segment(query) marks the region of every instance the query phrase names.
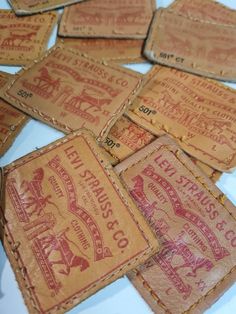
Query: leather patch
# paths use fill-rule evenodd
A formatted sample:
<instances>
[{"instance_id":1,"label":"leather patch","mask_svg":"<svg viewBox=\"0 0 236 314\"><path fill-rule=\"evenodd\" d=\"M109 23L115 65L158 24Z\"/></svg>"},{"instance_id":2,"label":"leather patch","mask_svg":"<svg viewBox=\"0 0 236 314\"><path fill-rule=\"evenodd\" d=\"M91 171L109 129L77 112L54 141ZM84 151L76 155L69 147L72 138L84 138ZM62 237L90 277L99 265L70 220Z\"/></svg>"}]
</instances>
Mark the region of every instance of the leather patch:
<instances>
[{"instance_id":1,"label":"leather patch","mask_svg":"<svg viewBox=\"0 0 236 314\"><path fill-rule=\"evenodd\" d=\"M22 71L13 83L8 87L4 97L8 102L25 112L38 119L66 133L76 130L82 127L92 130L99 140L103 140L116 120L120 117L134 98L141 87L142 80L142 76L136 72L113 65L104 65L81 55L73 50L65 49L61 46L55 46L40 59L27 69Z\"/></svg>"},{"instance_id":2,"label":"leather patch","mask_svg":"<svg viewBox=\"0 0 236 314\"><path fill-rule=\"evenodd\" d=\"M202 20L214 22L221 24L232 25L236 25L236 11L222 4L215 1L209 0L195 0L193 1L189 0L175 0L167 9L172 9L176 12L180 13L182 15L193 17Z\"/></svg>"},{"instance_id":3,"label":"leather patch","mask_svg":"<svg viewBox=\"0 0 236 314\"><path fill-rule=\"evenodd\" d=\"M111 129L108 135L103 143L104 151L106 152L111 164L114 166L115 165L132 155L138 151L142 148L146 146L157 138L156 136L144 129L123 115L114 125ZM216 170L202 162L191 156L189 156L194 163L214 182L218 181L222 173Z\"/></svg>"},{"instance_id":4,"label":"leather patch","mask_svg":"<svg viewBox=\"0 0 236 314\"><path fill-rule=\"evenodd\" d=\"M145 56L152 61L165 65L177 68L189 72L221 80L236 82L236 28L232 26L216 24L212 22L200 21L195 18L188 18L167 10L162 9L157 11L152 23L144 51Z\"/></svg>"},{"instance_id":5,"label":"leather patch","mask_svg":"<svg viewBox=\"0 0 236 314\"><path fill-rule=\"evenodd\" d=\"M125 159L148 144L155 139L155 136L150 133L134 123L123 115L114 125L111 129L108 135L103 143L104 148L109 152L114 159L113 165L116 164Z\"/></svg>"},{"instance_id":6,"label":"leather patch","mask_svg":"<svg viewBox=\"0 0 236 314\"><path fill-rule=\"evenodd\" d=\"M128 113L130 118L156 135L161 135L167 133L173 137L185 151L194 157L214 168L220 171L231 171L236 165L236 123L235 114L236 94L235 90L210 80L197 76L179 71L174 69L155 67L150 71L145 80L145 86L135 100ZM136 119L132 119L135 114Z\"/></svg>"},{"instance_id":7,"label":"leather patch","mask_svg":"<svg viewBox=\"0 0 236 314\"><path fill-rule=\"evenodd\" d=\"M90 39L68 38L64 38L62 41L65 46L86 54L93 58L98 60L102 60L106 62L125 63L136 63L143 62L146 60L142 55L142 51L144 43L144 40L120 39L119 40L113 39Z\"/></svg>"},{"instance_id":8,"label":"leather patch","mask_svg":"<svg viewBox=\"0 0 236 314\"><path fill-rule=\"evenodd\" d=\"M0 42L0 64L7 65L26 65L31 61L40 57L45 52L51 32L55 24L57 23L58 15L53 12L25 17L17 17L11 10L0 10L0 17L1 23L0 27L1 31Z\"/></svg>"},{"instance_id":9,"label":"leather patch","mask_svg":"<svg viewBox=\"0 0 236 314\"><path fill-rule=\"evenodd\" d=\"M16 276L30 313L63 313L111 282L122 276L127 272L146 260L158 250L158 242L145 220L131 199L115 174L93 137L87 133L79 131L18 160L4 169L6 192L5 200L6 204L5 214L6 222L5 227L4 246L15 271Z\"/></svg>"},{"instance_id":10,"label":"leather patch","mask_svg":"<svg viewBox=\"0 0 236 314\"><path fill-rule=\"evenodd\" d=\"M86 1L76 5L66 8L63 13L59 29L59 35L63 36L80 37L120 38L145 39L152 19L155 8L155 0L125 0L121 1L117 0L94 0L92 1Z\"/></svg>"},{"instance_id":11,"label":"leather patch","mask_svg":"<svg viewBox=\"0 0 236 314\"><path fill-rule=\"evenodd\" d=\"M132 282L151 307L155 313L171 313L175 314L188 313L201 313L221 296L226 289L235 282L236 274L236 233L235 208L208 178L204 176L185 154L180 150L176 144L166 137L162 137L126 160L115 168L120 178L159 238L161 245L161 251L129 275Z\"/></svg>"},{"instance_id":12,"label":"leather patch","mask_svg":"<svg viewBox=\"0 0 236 314\"><path fill-rule=\"evenodd\" d=\"M83 0L46 0L48 1L42 0L8 0L10 3L13 9L17 15L26 15L36 13L40 13L46 11L51 10L62 7L82 1Z\"/></svg>"},{"instance_id":13,"label":"leather patch","mask_svg":"<svg viewBox=\"0 0 236 314\"><path fill-rule=\"evenodd\" d=\"M18 135L22 128L28 120L25 114L24 114L11 106L2 99L0 97L0 156L4 154L11 145L16 137ZM6 73L2 72L0 72L0 95L1 93L1 89L8 83L9 79L9 78L13 77Z\"/></svg>"}]
</instances>

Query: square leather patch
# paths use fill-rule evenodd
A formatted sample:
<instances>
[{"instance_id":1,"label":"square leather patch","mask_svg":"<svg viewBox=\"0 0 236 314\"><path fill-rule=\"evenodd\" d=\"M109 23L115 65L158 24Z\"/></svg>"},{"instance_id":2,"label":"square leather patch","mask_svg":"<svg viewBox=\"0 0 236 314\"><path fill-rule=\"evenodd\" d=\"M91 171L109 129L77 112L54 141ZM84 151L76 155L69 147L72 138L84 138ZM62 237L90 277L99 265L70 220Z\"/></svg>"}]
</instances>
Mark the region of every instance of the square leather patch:
<instances>
[{"instance_id":1,"label":"square leather patch","mask_svg":"<svg viewBox=\"0 0 236 314\"><path fill-rule=\"evenodd\" d=\"M17 15L27 15L36 13L40 13L46 11L51 10L62 7L82 1L83 0L32 0L8 0Z\"/></svg>"},{"instance_id":2,"label":"square leather patch","mask_svg":"<svg viewBox=\"0 0 236 314\"><path fill-rule=\"evenodd\" d=\"M40 57L45 52L51 32L57 21L58 17L57 13L52 12L43 14L26 17L17 17L11 10L0 10L0 64L7 65L26 65L31 61Z\"/></svg>"},{"instance_id":3,"label":"square leather patch","mask_svg":"<svg viewBox=\"0 0 236 314\"><path fill-rule=\"evenodd\" d=\"M3 244L15 272L17 279L30 313L63 313L111 282L122 276L127 272L146 260L158 250L158 242L145 220L129 196L110 166L109 162L102 153L94 138L88 132L78 131L23 158L4 168L5 182L6 186L4 215L7 222L4 227L4 232Z\"/></svg>"},{"instance_id":4,"label":"square leather patch","mask_svg":"<svg viewBox=\"0 0 236 314\"><path fill-rule=\"evenodd\" d=\"M142 80L142 76L136 72L113 65L104 65L71 50L59 46L55 46L42 58L24 71L24 69L12 84L8 87L4 97L8 102L32 116L61 130L67 133L82 127L93 130L94 133L98 138L103 140L114 123L123 113L134 98L141 87Z\"/></svg>"},{"instance_id":5,"label":"square leather patch","mask_svg":"<svg viewBox=\"0 0 236 314\"><path fill-rule=\"evenodd\" d=\"M24 114L7 103L2 99L0 97L0 156L4 154L11 145L16 137L18 135L22 128L28 120L25 114ZM12 76L6 73L2 72L0 72L0 96L1 94L1 89L8 83Z\"/></svg>"},{"instance_id":6,"label":"square leather patch","mask_svg":"<svg viewBox=\"0 0 236 314\"><path fill-rule=\"evenodd\" d=\"M83 37L118 38L145 39L152 19L155 8L155 0L103 0L105 1L96 0L92 1L87 1L65 8L61 21L59 29L59 35L67 37Z\"/></svg>"},{"instance_id":7,"label":"square leather patch","mask_svg":"<svg viewBox=\"0 0 236 314\"><path fill-rule=\"evenodd\" d=\"M220 297L226 289L235 282L236 274L236 233L235 208L215 186L190 160L178 147L174 142L167 137L161 137L117 166L115 170L140 209L148 220L160 241L161 245L161 251L143 265L137 268L135 272L130 272L129 277L138 290L151 307L155 313L168 313L172 314L191 313L201 313Z\"/></svg>"},{"instance_id":8,"label":"square leather patch","mask_svg":"<svg viewBox=\"0 0 236 314\"><path fill-rule=\"evenodd\" d=\"M125 63L135 63L144 62L146 59L142 56L142 52L144 44L144 40L126 39L104 39L100 38L98 39L94 39L64 38L62 41L65 47L71 48L78 51L78 52L82 52L97 60L102 60L106 62Z\"/></svg>"},{"instance_id":9,"label":"square leather patch","mask_svg":"<svg viewBox=\"0 0 236 314\"><path fill-rule=\"evenodd\" d=\"M161 135L167 133L172 136L185 151L189 154L212 167L220 171L230 171L234 169L236 165L236 107L236 91L214 81L173 69L162 67L154 67L149 73L146 78L144 87L135 100L127 113L130 118L151 132L157 135Z\"/></svg>"},{"instance_id":10,"label":"square leather patch","mask_svg":"<svg viewBox=\"0 0 236 314\"><path fill-rule=\"evenodd\" d=\"M193 0L195 1L187 0L175 0L168 8L183 15L191 17L197 18L201 20L209 21L221 24L236 25L236 11L216 1L208 0Z\"/></svg>"},{"instance_id":11,"label":"square leather patch","mask_svg":"<svg viewBox=\"0 0 236 314\"><path fill-rule=\"evenodd\" d=\"M185 71L225 81L236 82L236 28L230 25L225 25L207 21L198 20L194 17L192 18L183 16L168 10L161 9L157 11L152 23L144 51L145 55L149 60Z\"/></svg>"},{"instance_id":12,"label":"square leather patch","mask_svg":"<svg viewBox=\"0 0 236 314\"><path fill-rule=\"evenodd\" d=\"M125 159L148 144L156 138L156 137L124 116L122 116L114 125L111 129L108 135L104 141L103 145L106 150L114 159L113 165L116 164Z\"/></svg>"}]
</instances>

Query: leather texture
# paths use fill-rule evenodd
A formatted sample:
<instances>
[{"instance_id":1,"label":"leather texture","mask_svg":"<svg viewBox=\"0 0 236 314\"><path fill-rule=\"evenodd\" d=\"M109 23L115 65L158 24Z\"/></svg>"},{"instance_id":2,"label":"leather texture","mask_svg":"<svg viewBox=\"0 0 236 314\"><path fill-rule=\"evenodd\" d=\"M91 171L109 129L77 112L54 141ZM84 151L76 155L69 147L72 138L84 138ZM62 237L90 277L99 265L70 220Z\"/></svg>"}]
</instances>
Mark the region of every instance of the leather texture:
<instances>
[{"instance_id":1,"label":"leather texture","mask_svg":"<svg viewBox=\"0 0 236 314\"><path fill-rule=\"evenodd\" d=\"M234 169L236 165L236 139L235 114L236 94L235 90L217 82L177 70L158 66L150 71L144 79L145 83L144 87L135 100L127 113L132 120L151 132L158 136L167 133L175 139L178 143L187 153L217 170L224 172L228 172Z\"/></svg>"},{"instance_id":2,"label":"leather texture","mask_svg":"<svg viewBox=\"0 0 236 314\"><path fill-rule=\"evenodd\" d=\"M86 1L70 7L66 8L63 13L59 29L59 35L67 37L83 37L88 38L92 37L105 38L122 38L141 39L145 39L151 22L156 5L154 0L125 0L121 1L117 0L94 0L92 1Z\"/></svg>"},{"instance_id":3,"label":"leather texture","mask_svg":"<svg viewBox=\"0 0 236 314\"><path fill-rule=\"evenodd\" d=\"M52 31L58 19L58 14L54 12L24 17L18 17L10 10L0 10L1 30L0 62L3 65L10 65L21 66L26 65L38 58L44 53L47 48L48 41Z\"/></svg>"},{"instance_id":4,"label":"leather texture","mask_svg":"<svg viewBox=\"0 0 236 314\"><path fill-rule=\"evenodd\" d=\"M156 12L152 22L144 50L144 55L150 60L154 62L176 68L185 71L224 81L236 82L236 56L235 52L236 42L236 30L235 26L219 24L213 22L198 20L194 17L185 17L176 12L163 9L156 10Z\"/></svg>"},{"instance_id":5,"label":"leather texture","mask_svg":"<svg viewBox=\"0 0 236 314\"><path fill-rule=\"evenodd\" d=\"M119 64L126 63L137 63L144 62L146 59L143 57L142 52L144 44L144 40L126 39L101 39L103 38L96 39L92 38L88 39L74 38L67 38L65 37L62 41L66 47L68 47L84 53L88 55L94 59L101 60L105 62L114 62Z\"/></svg>"},{"instance_id":6,"label":"leather texture","mask_svg":"<svg viewBox=\"0 0 236 314\"><path fill-rule=\"evenodd\" d=\"M195 1L187 0L175 0L168 8L182 15L196 18L200 20L209 21L214 22L219 24L232 25L236 26L236 12L228 7L216 1L208 0L193 0Z\"/></svg>"},{"instance_id":7,"label":"leather texture","mask_svg":"<svg viewBox=\"0 0 236 314\"><path fill-rule=\"evenodd\" d=\"M188 313L200 314L220 297L228 287L234 283L236 278L236 231L235 208L217 188L192 162L171 139L166 136L161 137L115 167L115 170L155 232L161 244L160 252L128 275L131 281L151 307L155 313L169 313L173 314Z\"/></svg>"},{"instance_id":8,"label":"leather texture","mask_svg":"<svg viewBox=\"0 0 236 314\"><path fill-rule=\"evenodd\" d=\"M63 46L55 46L41 58L19 73L16 79L6 89L4 95L4 99L16 107L34 117L66 133L69 133L82 127L92 130L99 140L103 140L107 135L112 126L124 112L141 88L142 82L142 75L130 70L114 65L105 65L95 61Z\"/></svg>"},{"instance_id":9,"label":"leather texture","mask_svg":"<svg viewBox=\"0 0 236 314\"><path fill-rule=\"evenodd\" d=\"M18 110L8 104L7 102L0 98L0 156L4 154L9 148L21 130L22 128L28 120L27 116ZM0 95L1 97L1 92L4 87L5 86L13 79L13 75L9 75L8 73L0 72Z\"/></svg>"},{"instance_id":10,"label":"leather texture","mask_svg":"<svg viewBox=\"0 0 236 314\"><path fill-rule=\"evenodd\" d=\"M116 165L153 141L158 138L149 132L130 120L126 116L122 116L114 125L111 129L103 144L104 149L110 157L108 157L112 165ZM202 162L193 157L189 156L194 163L214 182L218 181L222 173L216 170Z\"/></svg>"},{"instance_id":11,"label":"leather texture","mask_svg":"<svg viewBox=\"0 0 236 314\"><path fill-rule=\"evenodd\" d=\"M222 174L221 172L214 169L208 165L198 160L193 157L189 156L192 161L210 178L213 182L217 182L220 178Z\"/></svg>"},{"instance_id":12,"label":"leather texture","mask_svg":"<svg viewBox=\"0 0 236 314\"><path fill-rule=\"evenodd\" d=\"M68 310L106 285L110 283L145 261L158 251L159 245L157 240L147 223L111 168L110 163L102 153L95 139L89 132L80 130L22 158L4 168L4 174L6 187L4 216L5 220L3 242L8 257L12 265L21 290L30 313L63 313Z\"/></svg>"},{"instance_id":13,"label":"leather texture","mask_svg":"<svg viewBox=\"0 0 236 314\"><path fill-rule=\"evenodd\" d=\"M46 2L43 0L8 0L10 3L13 9L17 15L28 15L38 13L40 13L62 7L80 2L81 0L47 0Z\"/></svg>"},{"instance_id":14,"label":"leather texture","mask_svg":"<svg viewBox=\"0 0 236 314\"><path fill-rule=\"evenodd\" d=\"M103 143L104 148L110 153L110 155L114 157L114 161L112 164L116 164L125 159L154 140L156 137L124 116L122 116L114 125L111 129L108 135Z\"/></svg>"}]
</instances>

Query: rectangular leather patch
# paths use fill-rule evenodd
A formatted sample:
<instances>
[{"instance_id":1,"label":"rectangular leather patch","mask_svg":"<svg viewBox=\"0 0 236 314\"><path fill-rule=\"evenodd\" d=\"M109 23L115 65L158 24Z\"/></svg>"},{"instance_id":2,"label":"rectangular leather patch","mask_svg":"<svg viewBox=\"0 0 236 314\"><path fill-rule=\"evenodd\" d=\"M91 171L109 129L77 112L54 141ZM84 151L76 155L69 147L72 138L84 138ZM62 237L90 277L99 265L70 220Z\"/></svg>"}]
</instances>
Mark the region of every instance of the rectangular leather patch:
<instances>
[{"instance_id":1,"label":"rectangular leather patch","mask_svg":"<svg viewBox=\"0 0 236 314\"><path fill-rule=\"evenodd\" d=\"M142 212L148 220L160 241L161 245L161 251L129 275L132 282L151 307L155 313L169 313L173 314L190 313L201 313L220 297L226 289L235 282L236 274L236 233L235 208L215 186L168 137L162 137L126 160L115 168L120 178Z\"/></svg>"},{"instance_id":2,"label":"rectangular leather patch","mask_svg":"<svg viewBox=\"0 0 236 314\"><path fill-rule=\"evenodd\" d=\"M30 313L63 313L111 282L122 276L127 272L146 260L158 250L158 242L147 223L111 168L109 162L101 152L94 138L88 132L78 131L13 163L4 169L6 189L5 200L5 218L7 222L4 227L5 233L3 243L16 275L17 279Z\"/></svg>"},{"instance_id":3,"label":"rectangular leather patch","mask_svg":"<svg viewBox=\"0 0 236 314\"><path fill-rule=\"evenodd\" d=\"M144 147L148 144L155 139L155 136L150 133L133 122L124 116L122 116L114 125L111 129L108 135L103 143L104 148L107 150L114 159L113 165L116 164L125 159L140 149Z\"/></svg>"},{"instance_id":4,"label":"rectangular leather patch","mask_svg":"<svg viewBox=\"0 0 236 314\"><path fill-rule=\"evenodd\" d=\"M27 69L22 71L13 83L8 87L4 97L8 102L32 116L61 130L67 133L82 127L92 130L99 140L103 140L114 123L123 113L134 98L141 87L142 79L141 75L133 71L114 65L106 65L96 62L73 51L60 46L56 46L40 59Z\"/></svg>"},{"instance_id":5,"label":"rectangular leather patch","mask_svg":"<svg viewBox=\"0 0 236 314\"><path fill-rule=\"evenodd\" d=\"M236 11L216 1L208 0L193 0L195 1L187 0L176 0L167 8L173 10L183 15L193 17L202 20L209 21L221 24L230 25L236 25Z\"/></svg>"},{"instance_id":6,"label":"rectangular leather patch","mask_svg":"<svg viewBox=\"0 0 236 314\"><path fill-rule=\"evenodd\" d=\"M210 80L176 70L162 67L153 68L147 76L145 82L145 86L139 94L129 110L128 115L130 118L153 133L159 135L167 133L173 137L186 152L217 170L222 171L231 171L236 165L236 106L236 94L235 90Z\"/></svg>"},{"instance_id":7,"label":"rectangular leather patch","mask_svg":"<svg viewBox=\"0 0 236 314\"><path fill-rule=\"evenodd\" d=\"M2 99L0 97L0 156L4 154L11 145L16 137L18 135L22 128L28 120L25 114L24 114L7 103ZM9 78L13 77L6 73L2 72L0 72L0 96L1 94L1 89L9 82Z\"/></svg>"},{"instance_id":8,"label":"rectangular leather patch","mask_svg":"<svg viewBox=\"0 0 236 314\"><path fill-rule=\"evenodd\" d=\"M46 11L51 10L62 7L82 1L83 0L32 0L8 0L17 15L27 15L36 13L40 13Z\"/></svg>"},{"instance_id":9,"label":"rectangular leather patch","mask_svg":"<svg viewBox=\"0 0 236 314\"><path fill-rule=\"evenodd\" d=\"M88 1L66 8L63 13L59 29L59 35L67 37L83 37L118 38L145 39L152 19L155 8L155 0L125 0L121 1L117 0L94 0L92 1Z\"/></svg>"},{"instance_id":10,"label":"rectangular leather patch","mask_svg":"<svg viewBox=\"0 0 236 314\"><path fill-rule=\"evenodd\" d=\"M112 39L90 39L68 38L64 38L62 41L65 46L71 48L80 52L83 52L93 58L98 60L102 60L106 62L125 63L136 63L143 62L146 60L142 55L142 51L144 43L144 40L124 39L118 39L120 40Z\"/></svg>"},{"instance_id":11,"label":"rectangular leather patch","mask_svg":"<svg viewBox=\"0 0 236 314\"><path fill-rule=\"evenodd\" d=\"M11 10L0 10L0 17L1 23L0 28L1 32L0 39L0 64L7 65L25 65L33 60L38 58L45 52L52 29L57 22L58 17L57 13L52 12L43 14L26 17L17 17Z\"/></svg>"},{"instance_id":12,"label":"rectangular leather patch","mask_svg":"<svg viewBox=\"0 0 236 314\"><path fill-rule=\"evenodd\" d=\"M200 21L195 18L185 17L170 11L162 9L157 11L152 23L144 51L145 56L152 61L165 65L208 77L226 81L236 82L236 27L225 25L217 24L213 22Z\"/></svg>"}]
</instances>

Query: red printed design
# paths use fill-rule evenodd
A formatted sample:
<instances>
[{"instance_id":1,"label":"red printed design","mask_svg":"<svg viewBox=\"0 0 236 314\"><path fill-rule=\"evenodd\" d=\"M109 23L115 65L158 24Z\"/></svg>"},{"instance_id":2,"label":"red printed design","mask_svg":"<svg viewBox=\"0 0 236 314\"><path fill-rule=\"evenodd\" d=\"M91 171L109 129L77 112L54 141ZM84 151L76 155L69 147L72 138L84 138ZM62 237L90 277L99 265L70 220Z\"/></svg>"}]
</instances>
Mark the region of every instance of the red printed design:
<instances>
[{"instance_id":1,"label":"red printed design","mask_svg":"<svg viewBox=\"0 0 236 314\"><path fill-rule=\"evenodd\" d=\"M86 209L79 205L75 186L72 178L66 170L60 163L60 158L57 156L51 160L48 164L51 169L57 174L62 181L64 185L67 195L68 205L68 210L77 217L79 218L84 225L88 230L93 241L94 249L94 261L99 261L107 257L111 257L112 254L109 248L104 246L104 242L102 234L96 222L90 214L86 210Z\"/></svg>"},{"instance_id":2,"label":"red printed design","mask_svg":"<svg viewBox=\"0 0 236 314\"><path fill-rule=\"evenodd\" d=\"M214 265L211 260L207 258L194 246L194 253L190 244L186 242L184 238L185 232L183 231L178 235L177 239L173 239L169 234L171 227L164 218L158 219L154 216L155 212L161 211L168 216L168 221L176 222L171 216L171 214L158 207L162 204L156 201L150 202L144 190L144 181L143 176L139 175L132 178L134 185L130 192L130 193L141 209L160 239L163 247L159 254L153 257L155 261L159 266L179 293L186 299L191 295L192 287L183 281L182 273L177 273L182 269L186 269L186 274L184 276L196 278L198 270L204 270L208 272L214 267ZM216 261L220 260L229 255L229 252L223 247L221 247L219 242L215 235L205 222L195 213L185 209L176 191L167 180L155 172L154 168L149 164L141 173L149 178L159 185L160 185L167 195L170 201L175 214L175 215L192 223L205 237L212 251ZM157 189L153 189L153 183L149 183L148 187L154 194Z\"/></svg>"},{"instance_id":3,"label":"red printed design","mask_svg":"<svg viewBox=\"0 0 236 314\"><path fill-rule=\"evenodd\" d=\"M105 116L110 115L109 106L112 102L112 99L117 96L122 92L121 90L112 88L111 86L101 81L88 77L83 77L76 71L74 69L64 65L53 62L48 62L45 67L40 68L37 75L31 81L23 80L22 85L30 91L45 99L49 99L60 108L62 105L64 110L73 114L81 117L91 123L98 125L100 121L99 116L95 113L99 113ZM79 90L71 84L66 84L64 76L63 72L69 75L77 82L83 84L82 90ZM50 74L49 69L50 68L53 74Z\"/></svg>"},{"instance_id":4,"label":"red printed design","mask_svg":"<svg viewBox=\"0 0 236 314\"><path fill-rule=\"evenodd\" d=\"M0 41L0 46L1 50L21 51L23 52L30 51L34 50L34 46L28 44L32 42L32 38L36 37L37 33L36 31L29 32L28 27L26 28L28 29L22 29L16 28L11 30L12 26L16 27L16 25L10 25L4 26L6 25L0 25L0 29L6 29L8 30L10 28L9 34L1 40ZM40 26L37 26L33 25L33 28L38 31L40 28ZM29 26L30 29L30 25L26 25Z\"/></svg>"},{"instance_id":5,"label":"red printed design","mask_svg":"<svg viewBox=\"0 0 236 314\"><path fill-rule=\"evenodd\" d=\"M149 221L154 215L154 210L158 210L157 206L157 202L155 201L151 204L144 191L144 181L142 177L138 175L138 176L133 178L132 181L135 182L134 187L130 192L130 193L139 206L145 214L145 216Z\"/></svg>"},{"instance_id":6,"label":"red printed design","mask_svg":"<svg viewBox=\"0 0 236 314\"><path fill-rule=\"evenodd\" d=\"M195 255L190 249L190 245L183 240L180 235L177 240L174 240L167 234L161 238L162 240L163 248L159 254L153 257L156 262L174 285L178 292L182 294L184 300L188 298L191 294L192 288L189 284L185 284L178 272L181 269L186 268L188 271L185 276L196 278L198 270L203 268L208 272L214 267L213 263L207 258L200 256ZM175 266L172 265L175 259ZM176 259L179 262L176 266ZM180 257L184 261L181 263Z\"/></svg>"},{"instance_id":7,"label":"red printed design","mask_svg":"<svg viewBox=\"0 0 236 314\"><path fill-rule=\"evenodd\" d=\"M184 208L182 203L177 193L170 183L164 178L155 172L155 168L150 165L142 171L143 175L148 177L158 184L164 189L170 200L175 214L181 218L186 220L192 223L203 235L207 241L211 249L213 254L216 261L220 260L229 255L229 252L225 248L221 246L215 234L203 220L195 213L188 210Z\"/></svg>"},{"instance_id":8,"label":"red printed design","mask_svg":"<svg viewBox=\"0 0 236 314\"><path fill-rule=\"evenodd\" d=\"M152 97L138 96L146 105L149 105L154 108L160 113L166 117L173 120L183 126L190 130L196 134L204 136L221 145L225 145L233 151L235 150L235 148L232 141L231 141L224 135L222 133L229 129L231 129L232 123L223 119L204 113L199 113L193 110L181 106L181 103L175 101L167 92L163 92L160 100L156 101ZM200 97L196 100L200 103L205 100Z\"/></svg>"},{"instance_id":9,"label":"red printed design","mask_svg":"<svg viewBox=\"0 0 236 314\"><path fill-rule=\"evenodd\" d=\"M83 6L79 7L78 8L72 19L73 26L82 25L90 25L95 26L104 25L109 26L118 25L122 27L125 26L135 26L146 25L147 18L146 13L145 15L146 10L144 6L137 6L134 11L133 6L126 6L122 8L116 8L116 13L114 9L110 10L106 7L100 7L102 6L96 7L94 3L94 6L88 5L83 9Z\"/></svg>"},{"instance_id":10,"label":"red printed design","mask_svg":"<svg viewBox=\"0 0 236 314\"><path fill-rule=\"evenodd\" d=\"M111 135L113 136L125 145L127 145L131 150L135 151L145 146L150 143L150 141L155 137L145 130L130 122L128 127L120 130L119 126L114 125L112 129L111 130Z\"/></svg>"},{"instance_id":11,"label":"red printed design","mask_svg":"<svg viewBox=\"0 0 236 314\"><path fill-rule=\"evenodd\" d=\"M35 214L39 216L44 208L45 208L47 204L51 204L58 209L54 203L50 201L51 195L44 196L42 188L42 183L44 176L44 172L42 168L37 168L33 173L34 175L31 181L23 180L21 183L19 189L19 193L16 184L16 180L13 178L8 181L6 185L6 188L20 222L29 222L29 217Z\"/></svg>"},{"instance_id":12,"label":"red printed design","mask_svg":"<svg viewBox=\"0 0 236 314\"><path fill-rule=\"evenodd\" d=\"M84 257L82 257L83 254L77 244L68 238L66 234L69 230L69 228L67 228L56 234L52 233L36 238L33 242L32 249L37 260L46 282L49 288L50 289L54 290L55 294L57 294L62 286L61 282L56 279L56 273L66 276L69 276L71 268L79 268L81 272L86 270L89 266L89 261ZM81 256L76 255L71 247L74 247L76 250L81 252ZM61 268L53 267L60 264Z\"/></svg>"}]
</instances>

